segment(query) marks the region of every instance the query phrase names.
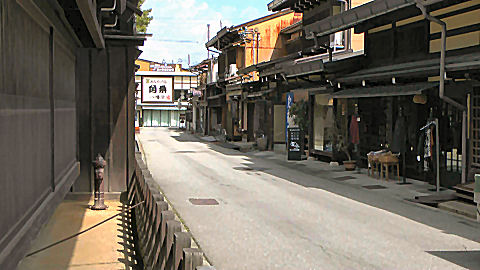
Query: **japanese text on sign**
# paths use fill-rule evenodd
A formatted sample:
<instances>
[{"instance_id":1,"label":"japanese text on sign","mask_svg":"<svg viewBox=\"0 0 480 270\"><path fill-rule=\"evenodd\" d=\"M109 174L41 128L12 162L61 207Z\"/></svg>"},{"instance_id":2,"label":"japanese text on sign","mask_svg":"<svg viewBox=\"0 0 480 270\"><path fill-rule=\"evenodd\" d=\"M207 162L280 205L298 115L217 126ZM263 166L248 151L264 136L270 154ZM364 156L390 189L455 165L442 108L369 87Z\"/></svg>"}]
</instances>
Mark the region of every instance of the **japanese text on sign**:
<instances>
[{"instance_id":1,"label":"japanese text on sign","mask_svg":"<svg viewBox=\"0 0 480 270\"><path fill-rule=\"evenodd\" d=\"M168 77L144 77L142 82L143 86L142 101L145 102L173 102L173 82L172 78Z\"/></svg>"}]
</instances>

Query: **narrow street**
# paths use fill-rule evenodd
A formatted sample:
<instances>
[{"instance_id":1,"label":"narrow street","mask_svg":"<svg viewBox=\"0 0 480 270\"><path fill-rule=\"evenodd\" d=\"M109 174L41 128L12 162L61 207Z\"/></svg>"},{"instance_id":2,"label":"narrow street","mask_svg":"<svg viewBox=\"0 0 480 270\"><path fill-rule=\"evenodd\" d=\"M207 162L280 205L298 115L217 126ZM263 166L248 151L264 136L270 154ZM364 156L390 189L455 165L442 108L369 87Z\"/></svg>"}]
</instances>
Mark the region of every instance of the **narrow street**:
<instances>
[{"instance_id":1,"label":"narrow street","mask_svg":"<svg viewBox=\"0 0 480 270\"><path fill-rule=\"evenodd\" d=\"M220 147L214 143L207 143L190 134L167 128L142 128L141 133L137 135L143 149L149 170L188 227L207 257L217 269L386 269L480 269L480 225L465 219L439 210L405 201L395 190L404 190L410 187L391 184L392 188L373 190L364 188L353 179L345 181L335 180L349 174L339 170L332 170L326 163L316 162L318 166L313 169L299 162L286 162L270 152L245 153ZM188 199L215 199L219 205L195 205ZM368 176L358 175L359 180Z\"/></svg>"}]
</instances>

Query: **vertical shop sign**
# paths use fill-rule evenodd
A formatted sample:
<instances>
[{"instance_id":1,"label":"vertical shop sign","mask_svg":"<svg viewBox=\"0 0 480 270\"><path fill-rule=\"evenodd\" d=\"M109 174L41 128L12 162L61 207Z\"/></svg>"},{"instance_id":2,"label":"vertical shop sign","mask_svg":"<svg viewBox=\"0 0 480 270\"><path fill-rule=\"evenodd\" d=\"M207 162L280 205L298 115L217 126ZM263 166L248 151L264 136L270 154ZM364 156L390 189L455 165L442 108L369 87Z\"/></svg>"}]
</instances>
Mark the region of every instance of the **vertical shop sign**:
<instances>
[{"instance_id":1,"label":"vertical shop sign","mask_svg":"<svg viewBox=\"0 0 480 270\"><path fill-rule=\"evenodd\" d=\"M288 93L286 93L286 117L285 134L286 136L285 141L288 142L288 129L291 124L293 124L293 120L289 115L289 111L294 101L294 93L290 92Z\"/></svg>"}]
</instances>

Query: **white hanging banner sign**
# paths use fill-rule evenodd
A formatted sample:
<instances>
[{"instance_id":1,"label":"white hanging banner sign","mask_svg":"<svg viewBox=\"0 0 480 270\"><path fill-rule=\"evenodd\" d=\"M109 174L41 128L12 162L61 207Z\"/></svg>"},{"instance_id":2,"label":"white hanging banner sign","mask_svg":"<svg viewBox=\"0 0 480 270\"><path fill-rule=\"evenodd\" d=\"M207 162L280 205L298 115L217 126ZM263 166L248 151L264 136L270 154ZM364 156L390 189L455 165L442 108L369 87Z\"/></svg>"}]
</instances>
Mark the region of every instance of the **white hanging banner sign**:
<instances>
[{"instance_id":1,"label":"white hanging banner sign","mask_svg":"<svg viewBox=\"0 0 480 270\"><path fill-rule=\"evenodd\" d=\"M142 102L173 102L173 81L172 77L143 77L142 86Z\"/></svg>"}]
</instances>

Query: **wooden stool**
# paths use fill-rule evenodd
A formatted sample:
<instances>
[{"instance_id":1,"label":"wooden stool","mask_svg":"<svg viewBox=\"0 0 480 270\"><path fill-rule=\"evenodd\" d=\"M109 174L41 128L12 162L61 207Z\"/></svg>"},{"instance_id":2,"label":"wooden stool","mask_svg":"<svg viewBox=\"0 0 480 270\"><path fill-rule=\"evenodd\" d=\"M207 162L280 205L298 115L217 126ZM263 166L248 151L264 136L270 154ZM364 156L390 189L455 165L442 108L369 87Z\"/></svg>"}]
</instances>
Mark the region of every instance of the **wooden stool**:
<instances>
[{"instance_id":1,"label":"wooden stool","mask_svg":"<svg viewBox=\"0 0 480 270\"><path fill-rule=\"evenodd\" d=\"M396 166L397 170L397 176L398 180L400 180L399 171L399 162L398 157L395 156L391 154L387 154L382 156L379 158L381 172L379 173L382 175L382 179L383 181L384 177L387 182L389 179L389 168L392 167ZM384 170L385 168L385 172L384 174Z\"/></svg>"}]
</instances>

